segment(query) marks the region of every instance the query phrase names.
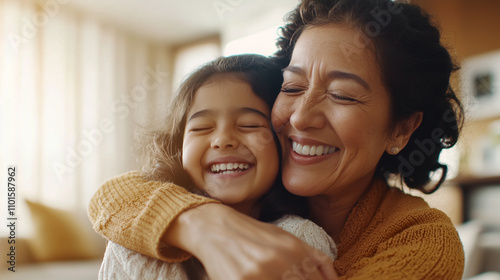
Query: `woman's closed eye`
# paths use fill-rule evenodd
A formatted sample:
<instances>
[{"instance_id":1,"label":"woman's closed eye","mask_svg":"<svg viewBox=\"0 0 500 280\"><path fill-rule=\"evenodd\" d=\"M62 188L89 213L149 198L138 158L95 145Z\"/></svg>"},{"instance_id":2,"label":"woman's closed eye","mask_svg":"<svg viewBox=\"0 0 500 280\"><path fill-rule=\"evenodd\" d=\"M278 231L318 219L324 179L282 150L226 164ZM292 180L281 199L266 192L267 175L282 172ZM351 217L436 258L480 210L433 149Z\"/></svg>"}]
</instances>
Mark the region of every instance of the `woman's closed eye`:
<instances>
[{"instance_id":1,"label":"woman's closed eye","mask_svg":"<svg viewBox=\"0 0 500 280\"><path fill-rule=\"evenodd\" d=\"M351 97L346 94L339 92L332 92L334 93L329 93L330 98L334 101L337 102L344 104L352 104L360 102L356 99Z\"/></svg>"},{"instance_id":2,"label":"woman's closed eye","mask_svg":"<svg viewBox=\"0 0 500 280\"><path fill-rule=\"evenodd\" d=\"M280 91L288 95L294 95L299 94L304 91L302 88L294 87L282 87Z\"/></svg>"}]
</instances>

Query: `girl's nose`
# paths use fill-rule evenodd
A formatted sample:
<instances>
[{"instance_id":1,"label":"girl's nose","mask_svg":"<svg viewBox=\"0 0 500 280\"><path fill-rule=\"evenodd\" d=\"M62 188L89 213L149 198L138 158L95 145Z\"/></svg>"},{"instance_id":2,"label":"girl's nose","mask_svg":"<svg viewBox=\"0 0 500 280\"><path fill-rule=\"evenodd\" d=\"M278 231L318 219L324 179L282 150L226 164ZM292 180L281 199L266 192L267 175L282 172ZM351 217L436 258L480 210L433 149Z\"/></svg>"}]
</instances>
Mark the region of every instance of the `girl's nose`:
<instances>
[{"instance_id":1,"label":"girl's nose","mask_svg":"<svg viewBox=\"0 0 500 280\"><path fill-rule=\"evenodd\" d=\"M211 143L211 148L216 149L222 149L222 150L238 148L239 142L235 136L231 132L224 130L214 135L214 136Z\"/></svg>"}]
</instances>

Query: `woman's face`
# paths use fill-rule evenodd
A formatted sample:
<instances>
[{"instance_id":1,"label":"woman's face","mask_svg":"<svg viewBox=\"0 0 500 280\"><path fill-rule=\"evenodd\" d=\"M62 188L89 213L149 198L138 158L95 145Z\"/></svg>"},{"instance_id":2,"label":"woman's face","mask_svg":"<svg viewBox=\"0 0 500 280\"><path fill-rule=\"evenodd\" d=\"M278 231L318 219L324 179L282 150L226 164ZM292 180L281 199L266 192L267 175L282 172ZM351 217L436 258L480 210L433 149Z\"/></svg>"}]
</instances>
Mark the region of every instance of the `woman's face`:
<instances>
[{"instance_id":1,"label":"woman's face","mask_svg":"<svg viewBox=\"0 0 500 280\"><path fill-rule=\"evenodd\" d=\"M385 150L389 150L390 97L382 81L381 74L373 52L369 47L359 48L355 40L360 38L359 31L336 25L307 28L298 39L289 66L283 70L284 82L272 112L272 122L277 131L283 150L283 181L286 188L292 193L303 196L336 195L347 193L361 193L368 185L373 176L378 162Z\"/></svg>"},{"instance_id":2,"label":"woman's face","mask_svg":"<svg viewBox=\"0 0 500 280\"><path fill-rule=\"evenodd\" d=\"M270 110L266 103L255 94L248 83L241 80L230 74L225 74L213 79L198 89L188 113L183 142L183 166L197 187L207 192L210 196L218 199L244 213L248 213L259 198L270 189L278 174L279 166L278 150L271 131L270 118Z\"/></svg>"}]
</instances>

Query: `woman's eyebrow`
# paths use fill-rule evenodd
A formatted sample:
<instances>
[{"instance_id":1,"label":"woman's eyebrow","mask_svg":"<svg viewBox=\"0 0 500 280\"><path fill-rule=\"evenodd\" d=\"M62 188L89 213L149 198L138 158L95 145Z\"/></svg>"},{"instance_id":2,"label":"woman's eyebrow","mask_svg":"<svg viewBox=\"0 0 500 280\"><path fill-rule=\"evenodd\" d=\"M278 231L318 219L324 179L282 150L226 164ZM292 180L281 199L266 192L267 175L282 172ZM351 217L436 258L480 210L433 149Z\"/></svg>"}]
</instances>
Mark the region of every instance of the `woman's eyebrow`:
<instances>
[{"instance_id":1,"label":"woman's eyebrow","mask_svg":"<svg viewBox=\"0 0 500 280\"><path fill-rule=\"evenodd\" d=\"M298 75L302 75L304 74L304 70L302 68L295 66L290 65L282 69L282 72L290 72Z\"/></svg>"},{"instance_id":2,"label":"woman's eyebrow","mask_svg":"<svg viewBox=\"0 0 500 280\"><path fill-rule=\"evenodd\" d=\"M357 75L355 74L342 71L335 70L327 73L327 76L332 79L340 79L351 80L359 84L368 90L372 90L371 89L367 82ZM305 71L301 68L296 66L290 66L290 65L281 70L283 71L281 72L290 72L299 75L304 75Z\"/></svg>"},{"instance_id":3,"label":"woman's eyebrow","mask_svg":"<svg viewBox=\"0 0 500 280\"><path fill-rule=\"evenodd\" d=\"M352 80L364 87L366 89L370 91L371 89L366 81L365 82L362 78L355 74L341 71L332 71L328 73L328 77L329 77L332 79L341 79Z\"/></svg>"}]
</instances>

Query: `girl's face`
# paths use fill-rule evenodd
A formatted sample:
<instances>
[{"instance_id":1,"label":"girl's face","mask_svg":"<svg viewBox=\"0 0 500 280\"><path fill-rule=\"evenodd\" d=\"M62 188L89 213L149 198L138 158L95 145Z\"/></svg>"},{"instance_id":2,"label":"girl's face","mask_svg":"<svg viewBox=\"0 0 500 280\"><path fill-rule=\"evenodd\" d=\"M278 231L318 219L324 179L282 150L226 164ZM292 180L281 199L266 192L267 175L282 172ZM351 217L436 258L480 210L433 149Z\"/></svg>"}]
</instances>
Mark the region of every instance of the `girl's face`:
<instances>
[{"instance_id":1,"label":"girl's face","mask_svg":"<svg viewBox=\"0 0 500 280\"><path fill-rule=\"evenodd\" d=\"M283 172L282 177L285 187L294 194L305 196L327 195L331 197L344 198L351 197L356 199L370 183L382 154L393 146L390 125L390 96L382 81L381 74L373 52L368 46L358 44L359 38L364 38L355 30L335 25L307 28L298 39L289 66L284 69L284 80L282 88L274 106L272 120L283 148Z\"/></svg>"},{"instance_id":2,"label":"girl's face","mask_svg":"<svg viewBox=\"0 0 500 280\"><path fill-rule=\"evenodd\" d=\"M191 108L187 114L183 143L183 152L182 156L183 166L193 181L196 187L205 191L212 197L218 199L244 213L249 213L255 203L273 184L278 174L279 166L278 151L270 128L270 110L264 101L254 94L249 84L234 74L223 74L215 77L197 90Z\"/></svg>"}]
</instances>

